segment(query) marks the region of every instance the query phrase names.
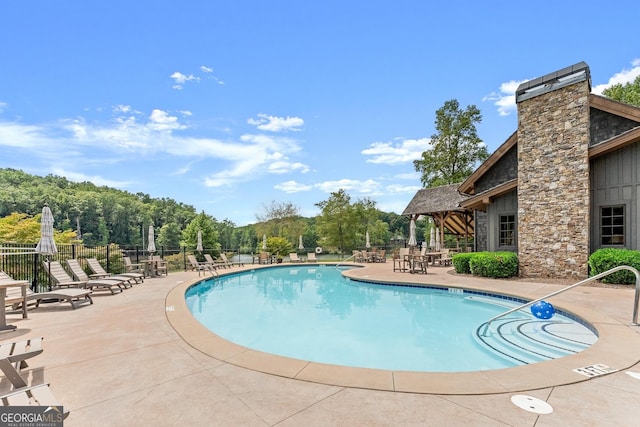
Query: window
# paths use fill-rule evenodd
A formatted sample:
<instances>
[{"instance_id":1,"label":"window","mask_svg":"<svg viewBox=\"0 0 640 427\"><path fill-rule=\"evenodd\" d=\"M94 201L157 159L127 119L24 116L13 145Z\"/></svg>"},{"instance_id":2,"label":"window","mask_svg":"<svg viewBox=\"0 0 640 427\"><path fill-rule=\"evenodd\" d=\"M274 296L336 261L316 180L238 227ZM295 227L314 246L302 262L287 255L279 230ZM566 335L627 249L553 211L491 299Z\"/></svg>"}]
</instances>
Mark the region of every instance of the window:
<instances>
[{"instance_id":1,"label":"window","mask_svg":"<svg viewBox=\"0 0 640 427\"><path fill-rule=\"evenodd\" d=\"M515 239L516 235L516 230L515 215L499 215L499 246L502 247L507 246L511 247L515 247L516 245Z\"/></svg>"},{"instance_id":2,"label":"window","mask_svg":"<svg viewBox=\"0 0 640 427\"><path fill-rule=\"evenodd\" d=\"M625 246L625 205L618 205L616 206L611 206L601 207L601 245Z\"/></svg>"}]
</instances>

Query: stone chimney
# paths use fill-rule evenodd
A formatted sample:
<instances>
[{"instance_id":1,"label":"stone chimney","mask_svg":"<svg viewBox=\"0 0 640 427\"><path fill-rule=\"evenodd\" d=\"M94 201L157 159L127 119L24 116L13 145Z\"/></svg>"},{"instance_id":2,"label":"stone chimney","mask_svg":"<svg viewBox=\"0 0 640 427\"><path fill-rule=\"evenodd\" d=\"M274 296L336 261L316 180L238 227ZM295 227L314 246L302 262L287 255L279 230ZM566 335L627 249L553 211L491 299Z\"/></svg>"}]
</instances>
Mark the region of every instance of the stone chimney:
<instances>
[{"instance_id":1,"label":"stone chimney","mask_svg":"<svg viewBox=\"0 0 640 427\"><path fill-rule=\"evenodd\" d=\"M589 112L588 97L591 91L590 72L587 64L582 62L520 85L515 93L518 110L518 225L518 249L521 277L548 277L582 279L587 277L588 269L590 216L589 172L588 148L589 144Z\"/></svg>"}]
</instances>

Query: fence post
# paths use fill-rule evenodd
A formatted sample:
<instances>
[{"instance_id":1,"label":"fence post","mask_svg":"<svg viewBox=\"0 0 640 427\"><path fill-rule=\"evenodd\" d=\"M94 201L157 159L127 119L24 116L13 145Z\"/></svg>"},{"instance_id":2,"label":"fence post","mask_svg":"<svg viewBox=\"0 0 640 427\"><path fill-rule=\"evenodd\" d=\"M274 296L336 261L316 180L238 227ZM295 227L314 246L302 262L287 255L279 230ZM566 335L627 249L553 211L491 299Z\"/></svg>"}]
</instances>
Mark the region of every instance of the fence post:
<instances>
[{"instance_id":1,"label":"fence post","mask_svg":"<svg viewBox=\"0 0 640 427\"><path fill-rule=\"evenodd\" d=\"M109 272L111 271L110 266L110 246L108 243L106 246L106 255L107 259L106 266L106 271Z\"/></svg>"},{"instance_id":2,"label":"fence post","mask_svg":"<svg viewBox=\"0 0 640 427\"><path fill-rule=\"evenodd\" d=\"M187 271L186 256L186 247L184 246L182 247L183 259L183 263L184 271Z\"/></svg>"},{"instance_id":3,"label":"fence post","mask_svg":"<svg viewBox=\"0 0 640 427\"><path fill-rule=\"evenodd\" d=\"M39 256L36 252L33 257L34 257L33 268L33 276L34 278L32 284L32 290L37 293L38 285L38 272Z\"/></svg>"}]
</instances>

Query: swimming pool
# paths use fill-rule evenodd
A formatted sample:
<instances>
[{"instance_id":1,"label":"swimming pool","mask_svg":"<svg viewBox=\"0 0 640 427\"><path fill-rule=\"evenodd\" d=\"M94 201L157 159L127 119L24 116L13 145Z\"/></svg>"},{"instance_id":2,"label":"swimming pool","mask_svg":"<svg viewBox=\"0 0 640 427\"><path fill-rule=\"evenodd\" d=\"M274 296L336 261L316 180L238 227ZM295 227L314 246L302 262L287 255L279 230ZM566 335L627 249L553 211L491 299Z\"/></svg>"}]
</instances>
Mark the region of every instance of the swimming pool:
<instances>
[{"instance_id":1,"label":"swimming pool","mask_svg":"<svg viewBox=\"0 0 640 427\"><path fill-rule=\"evenodd\" d=\"M532 352L519 342L515 344L517 351L505 350L504 344L478 335L478 327L489 318L519 304L523 300L498 298L476 292L436 287L389 286L346 279L336 267L325 265L302 265L252 270L202 282L190 288L185 295L188 308L196 319L214 333L236 344L264 352L292 358L336 365L395 370L438 372L459 372L505 368L538 361L528 358ZM549 358L562 357L561 353L548 356L546 347L567 347L560 339L585 342L583 346L571 347L569 354L579 352L598 339L588 327L562 314L556 314L552 322L540 323L530 314L520 312L496 326L496 336L510 343L515 332L534 337L534 342L539 341L536 334L541 331L546 332L544 351L536 344L532 353L544 352Z\"/></svg>"}]
</instances>

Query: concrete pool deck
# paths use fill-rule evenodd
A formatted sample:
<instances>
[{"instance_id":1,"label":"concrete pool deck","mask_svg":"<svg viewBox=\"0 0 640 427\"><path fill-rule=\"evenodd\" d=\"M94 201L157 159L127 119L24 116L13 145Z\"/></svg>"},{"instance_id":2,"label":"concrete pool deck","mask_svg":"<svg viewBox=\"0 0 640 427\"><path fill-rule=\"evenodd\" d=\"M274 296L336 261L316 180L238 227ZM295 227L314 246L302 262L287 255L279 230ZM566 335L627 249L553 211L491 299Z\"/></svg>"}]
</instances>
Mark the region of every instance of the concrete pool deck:
<instances>
[{"instance_id":1,"label":"concrete pool deck","mask_svg":"<svg viewBox=\"0 0 640 427\"><path fill-rule=\"evenodd\" d=\"M585 317L597 327L602 337L597 344L583 353L556 361L509 369L466 374L438 374L440 381L432 380L433 374L391 373L361 378L360 374L325 365L313 367L306 362L302 369L284 358L270 357L226 343L216 343L209 332L201 331L181 309L183 290L199 279L196 272L180 272L152 279L116 295L96 291L93 305L72 310L68 304L52 304L30 311L28 320L9 312L7 322L19 326L16 331L0 332L1 342L44 336L44 352L31 360L23 375L31 384L50 383L54 394L70 413L65 426L178 425L320 426L333 425L435 425L576 426L637 425L640 418L640 381L625 372L640 373L640 327L631 326L634 290L580 287L552 299L553 304ZM427 276L393 272L391 263L370 265L351 272L365 279L410 282L481 289L536 298L561 288L561 285L463 277L449 274L446 267L430 268ZM551 414L540 415L520 409L509 400L518 393L544 400L555 409ZM572 369L600 362L620 371L586 380ZM9 390L8 381L2 376L1 391ZM310 368L303 380L291 378ZM326 379L339 379L341 384L324 384ZM276 368L279 375L258 372ZM499 373L493 378L485 372Z\"/></svg>"}]
</instances>

